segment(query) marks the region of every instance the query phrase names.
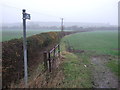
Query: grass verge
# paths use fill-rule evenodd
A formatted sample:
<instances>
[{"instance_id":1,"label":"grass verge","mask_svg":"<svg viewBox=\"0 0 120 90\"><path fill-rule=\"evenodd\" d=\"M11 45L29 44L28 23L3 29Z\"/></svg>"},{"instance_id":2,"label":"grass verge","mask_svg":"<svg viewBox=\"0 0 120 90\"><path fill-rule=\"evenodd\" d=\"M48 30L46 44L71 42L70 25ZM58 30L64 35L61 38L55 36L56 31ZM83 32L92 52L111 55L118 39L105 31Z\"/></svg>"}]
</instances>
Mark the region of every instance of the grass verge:
<instances>
[{"instance_id":1,"label":"grass verge","mask_svg":"<svg viewBox=\"0 0 120 90\"><path fill-rule=\"evenodd\" d=\"M110 61L106 64L111 70L113 72L120 77L120 71L118 70L119 66L119 62L116 60L112 60Z\"/></svg>"},{"instance_id":2,"label":"grass verge","mask_svg":"<svg viewBox=\"0 0 120 90\"><path fill-rule=\"evenodd\" d=\"M61 66L62 70L64 74L64 78L63 82L62 87L67 88L92 88L92 82L91 75L91 71L90 67L91 69L90 63L88 58L89 57L84 54L76 54L65 51L63 50L66 50L65 46L66 46L62 41L62 51L64 52L62 52L64 59L64 60Z\"/></svg>"}]
</instances>

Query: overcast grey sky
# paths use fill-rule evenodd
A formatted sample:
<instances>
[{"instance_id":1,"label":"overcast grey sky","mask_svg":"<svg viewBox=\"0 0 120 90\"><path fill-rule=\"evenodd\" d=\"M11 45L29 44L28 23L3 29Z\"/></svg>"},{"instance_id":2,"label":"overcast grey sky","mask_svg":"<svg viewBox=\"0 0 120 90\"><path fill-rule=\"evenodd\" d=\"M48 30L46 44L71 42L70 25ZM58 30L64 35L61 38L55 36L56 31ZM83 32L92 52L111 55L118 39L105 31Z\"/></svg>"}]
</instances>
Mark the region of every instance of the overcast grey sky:
<instances>
[{"instance_id":1,"label":"overcast grey sky","mask_svg":"<svg viewBox=\"0 0 120 90\"><path fill-rule=\"evenodd\" d=\"M1 1L2 9L2 16L3 22L17 22L21 21L21 10L24 8L30 13L32 18L31 20L34 21L59 21L59 17L61 17L65 18L65 21L70 22L81 22L98 23L109 23L113 25L117 25L118 21L118 1L120 0L3 0ZM40 13L37 13L38 12Z\"/></svg>"}]
</instances>

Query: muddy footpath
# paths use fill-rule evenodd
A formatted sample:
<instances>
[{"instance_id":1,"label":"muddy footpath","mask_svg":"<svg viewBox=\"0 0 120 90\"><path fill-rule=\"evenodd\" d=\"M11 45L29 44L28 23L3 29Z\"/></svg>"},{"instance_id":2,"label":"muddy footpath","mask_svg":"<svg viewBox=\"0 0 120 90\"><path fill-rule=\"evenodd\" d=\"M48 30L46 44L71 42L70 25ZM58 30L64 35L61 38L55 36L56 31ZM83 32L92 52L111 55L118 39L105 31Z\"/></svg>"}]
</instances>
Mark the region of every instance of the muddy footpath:
<instances>
[{"instance_id":1,"label":"muddy footpath","mask_svg":"<svg viewBox=\"0 0 120 90\"><path fill-rule=\"evenodd\" d=\"M111 71L106 65L106 64L109 60L108 56L92 56L90 60L91 60L91 63L93 67L93 71L92 69L93 73L93 87L96 88L118 88L118 83L119 85L118 81L119 83L118 78L112 71L111 73Z\"/></svg>"}]
</instances>

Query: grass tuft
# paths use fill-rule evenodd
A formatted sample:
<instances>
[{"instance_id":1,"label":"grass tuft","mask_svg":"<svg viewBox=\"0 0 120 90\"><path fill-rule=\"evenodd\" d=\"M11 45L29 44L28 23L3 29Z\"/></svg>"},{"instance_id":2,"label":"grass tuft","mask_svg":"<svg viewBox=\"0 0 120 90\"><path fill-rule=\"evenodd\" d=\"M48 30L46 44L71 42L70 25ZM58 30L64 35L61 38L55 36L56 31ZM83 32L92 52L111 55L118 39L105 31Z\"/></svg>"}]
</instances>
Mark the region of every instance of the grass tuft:
<instances>
[{"instance_id":1,"label":"grass tuft","mask_svg":"<svg viewBox=\"0 0 120 90\"><path fill-rule=\"evenodd\" d=\"M107 65L114 73L120 77L120 71L118 70L119 66L118 63L120 63L116 60L112 60L108 62Z\"/></svg>"}]
</instances>

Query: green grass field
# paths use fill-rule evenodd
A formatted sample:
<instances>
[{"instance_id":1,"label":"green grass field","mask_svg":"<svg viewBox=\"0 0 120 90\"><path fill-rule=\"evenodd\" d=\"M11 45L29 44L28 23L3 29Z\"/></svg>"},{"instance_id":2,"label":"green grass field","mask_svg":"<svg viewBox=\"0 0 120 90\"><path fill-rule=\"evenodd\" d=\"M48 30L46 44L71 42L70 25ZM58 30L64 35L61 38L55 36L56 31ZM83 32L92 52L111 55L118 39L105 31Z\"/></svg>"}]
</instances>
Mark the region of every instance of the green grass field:
<instances>
[{"instance_id":1,"label":"green grass field","mask_svg":"<svg viewBox=\"0 0 120 90\"><path fill-rule=\"evenodd\" d=\"M23 37L23 31L21 30L2 30L2 41L0 41L0 42L5 41L7 41L13 39L17 39ZM27 37L37 34L44 32L55 31L60 31L58 30L27 30Z\"/></svg>"},{"instance_id":2,"label":"green grass field","mask_svg":"<svg viewBox=\"0 0 120 90\"><path fill-rule=\"evenodd\" d=\"M95 32L86 32L74 34L66 36L63 40L65 42L70 42L65 44L68 44L73 48L77 50L83 50L87 51L88 54L82 56L84 56L84 57L88 57L88 61L91 55L93 56L96 55L109 55L114 56L116 57L120 55L120 53L118 53L119 48L118 47L118 32L116 31L97 31ZM118 72L118 60L114 60L114 58L112 58L112 60L107 63L106 66L110 68L112 72L113 71L116 75L120 76L120 72ZM81 54L77 55L80 56L83 60L83 57L81 57Z\"/></svg>"},{"instance_id":3,"label":"green grass field","mask_svg":"<svg viewBox=\"0 0 120 90\"><path fill-rule=\"evenodd\" d=\"M94 32L89 32L79 33L67 36L64 40L69 42L69 45L73 47L75 49L83 50L92 51L96 53L97 54L101 54L114 55L118 55L118 32L116 31L98 31Z\"/></svg>"},{"instance_id":4,"label":"green grass field","mask_svg":"<svg viewBox=\"0 0 120 90\"><path fill-rule=\"evenodd\" d=\"M61 50L62 52L66 51L67 52L64 54L63 55L65 59L62 65L62 68L65 76L64 80L64 84L63 87L69 87L76 88L74 87L85 88L92 88L93 86L93 78L92 80L93 74L92 75L93 69L93 64L91 64L91 57L93 56L97 56L104 55L109 57L110 58L109 56L116 57L118 56L118 32L116 31L98 31L94 32L86 32L69 35L64 37L61 42ZM106 66L113 72L118 76L120 76L120 72L118 70L118 62L117 58L113 58L107 61L105 65ZM86 52L82 53L75 53L74 51L68 52L66 50L69 46L77 50L83 50Z\"/></svg>"}]
</instances>

